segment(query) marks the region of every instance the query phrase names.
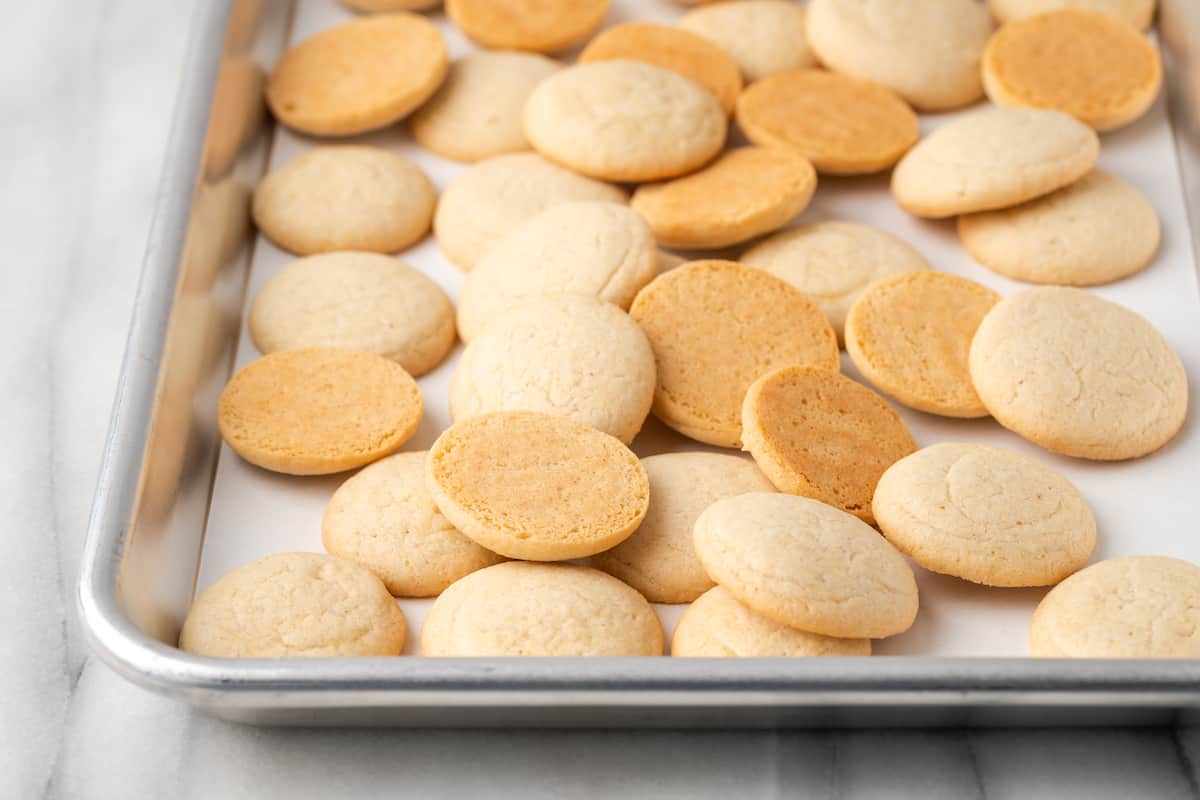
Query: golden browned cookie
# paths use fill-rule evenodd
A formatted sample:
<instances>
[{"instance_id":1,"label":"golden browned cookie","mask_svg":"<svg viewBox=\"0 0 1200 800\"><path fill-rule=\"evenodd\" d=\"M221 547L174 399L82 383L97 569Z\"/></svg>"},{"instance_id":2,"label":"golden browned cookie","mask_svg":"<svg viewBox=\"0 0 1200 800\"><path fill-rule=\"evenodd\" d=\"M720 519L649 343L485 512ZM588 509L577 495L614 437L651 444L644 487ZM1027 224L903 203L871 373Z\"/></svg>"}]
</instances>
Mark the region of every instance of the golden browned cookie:
<instances>
[{"instance_id":1,"label":"golden browned cookie","mask_svg":"<svg viewBox=\"0 0 1200 800\"><path fill-rule=\"evenodd\" d=\"M320 136L346 136L383 127L401 119L430 97L444 78L447 68L447 51L438 29L428 20L416 14L403 12L370 16L322 31L288 50L275 67L267 83L267 101L276 117L286 126L305 133Z\"/></svg>"},{"instance_id":2,"label":"golden browned cookie","mask_svg":"<svg viewBox=\"0 0 1200 800\"><path fill-rule=\"evenodd\" d=\"M600 26L608 12L610 0L446 0L446 13L468 38L487 48L552 53L567 49L582 42Z\"/></svg>"},{"instance_id":3,"label":"golden browned cookie","mask_svg":"<svg viewBox=\"0 0 1200 800\"><path fill-rule=\"evenodd\" d=\"M742 88L742 82L738 66L728 52L697 34L675 27L646 22L631 22L612 27L600 33L588 44L578 58L581 63L604 60L632 60L646 62L678 73L707 89L716 97L727 114L731 114Z\"/></svg>"},{"instance_id":4,"label":"golden browned cookie","mask_svg":"<svg viewBox=\"0 0 1200 800\"><path fill-rule=\"evenodd\" d=\"M811 198L817 183L812 164L799 153L784 148L742 147L727 151L710 165L695 173L663 183L644 185L635 191L630 205L648 221L658 242L666 246L687 249L711 249L735 244L778 229L802 212Z\"/></svg>"},{"instance_id":5,"label":"golden browned cookie","mask_svg":"<svg viewBox=\"0 0 1200 800\"><path fill-rule=\"evenodd\" d=\"M993 16L1000 23L1006 23L1061 9L1074 8L1107 12L1121 17L1141 30L1147 30L1151 25L1155 10L1156 0L988 0L987 5Z\"/></svg>"},{"instance_id":6,"label":"golden browned cookie","mask_svg":"<svg viewBox=\"0 0 1200 800\"><path fill-rule=\"evenodd\" d=\"M1085 10L1060 10L1009 23L993 36L983 56L983 83L990 99L999 106L1044 108L1062 111L1101 131L1121 126L1141 116L1156 98L1162 82L1162 67L1157 49L1137 30L1112 14Z\"/></svg>"},{"instance_id":7,"label":"golden browned cookie","mask_svg":"<svg viewBox=\"0 0 1200 800\"><path fill-rule=\"evenodd\" d=\"M844 175L877 172L893 165L919 138L918 118L907 103L891 90L874 82L824 70L808 69L776 74L752 84L738 97L736 122L750 141L762 145L781 145L793 147L809 159L819 172Z\"/></svg>"},{"instance_id":8,"label":"golden browned cookie","mask_svg":"<svg viewBox=\"0 0 1200 800\"><path fill-rule=\"evenodd\" d=\"M747 391L742 410L744 448L752 454L761 469L780 491L814 498L873 523L872 498L879 478L893 463L915 451L916 444L900 416L877 394L835 371L808 367L782 367L758 379Z\"/></svg>"},{"instance_id":9,"label":"golden browned cookie","mask_svg":"<svg viewBox=\"0 0 1200 800\"><path fill-rule=\"evenodd\" d=\"M837 339L824 314L804 294L772 275L734 262L711 260L693 262L660 275L639 293L629 312L646 333L655 355L658 379L652 412L667 425L692 438L722 447L737 447L741 440L741 407L746 390L761 375L781 366L801 364L837 371L839 363Z\"/></svg>"},{"instance_id":10,"label":"golden browned cookie","mask_svg":"<svg viewBox=\"0 0 1200 800\"><path fill-rule=\"evenodd\" d=\"M323 554L294 552L271 555L235 569L204 590L191 606L180 633L179 648L192 653L215 657L328 657L400 655L407 627L403 614L379 578L357 563Z\"/></svg>"},{"instance_id":11,"label":"golden browned cookie","mask_svg":"<svg viewBox=\"0 0 1200 800\"><path fill-rule=\"evenodd\" d=\"M888 276L871 284L848 311L845 327L846 350L860 373L878 389L906 405L919 410L950 417L981 417L989 414L973 388L967 364L971 340L982 319L1001 297L997 293L968 279L932 270L919 270Z\"/></svg>"},{"instance_id":12,"label":"golden browned cookie","mask_svg":"<svg viewBox=\"0 0 1200 800\"><path fill-rule=\"evenodd\" d=\"M361 466L392 453L413 435L422 415L422 395L416 383L400 365L379 355L351 350L313 348L272 353L244 367L227 383L218 403L218 425L224 441L244 459L265 469L296 475L330 474Z\"/></svg>"},{"instance_id":13,"label":"golden browned cookie","mask_svg":"<svg viewBox=\"0 0 1200 800\"><path fill-rule=\"evenodd\" d=\"M427 466L427 485L438 509L459 530L489 550L514 558L541 561L563 560L591 555L615 546L633 533L647 512L649 493L647 474L635 455L617 439L573 420L536 412L496 412L455 423L438 438L431 449Z\"/></svg>"}]
</instances>

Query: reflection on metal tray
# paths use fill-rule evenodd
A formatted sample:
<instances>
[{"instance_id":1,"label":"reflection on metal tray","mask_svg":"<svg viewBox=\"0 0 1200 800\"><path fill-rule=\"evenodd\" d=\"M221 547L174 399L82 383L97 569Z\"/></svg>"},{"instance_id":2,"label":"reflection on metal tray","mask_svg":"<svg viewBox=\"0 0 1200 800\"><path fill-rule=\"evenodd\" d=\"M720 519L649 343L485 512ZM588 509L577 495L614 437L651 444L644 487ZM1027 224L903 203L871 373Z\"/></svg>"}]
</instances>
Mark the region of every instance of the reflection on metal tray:
<instances>
[{"instance_id":1,"label":"reflection on metal tray","mask_svg":"<svg viewBox=\"0 0 1200 800\"><path fill-rule=\"evenodd\" d=\"M273 134L261 101L265 65L273 64L292 34L293 4L268 0L200 3L145 265L91 520L80 586L80 608L93 646L112 667L138 684L228 718L261 723L328 724L603 726L981 725L1164 722L1188 718L1200 702L1200 663L1189 661L1065 661L1016 658L885 657L864 659L495 659L219 660L194 657L173 647L198 579L217 471L216 397L233 367L254 245L248 210L249 192L269 162ZM1200 6L1187 0L1162 0L1160 28L1179 166L1193 219L1200 223ZM1176 226L1165 235L1184 238Z\"/></svg>"}]
</instances>

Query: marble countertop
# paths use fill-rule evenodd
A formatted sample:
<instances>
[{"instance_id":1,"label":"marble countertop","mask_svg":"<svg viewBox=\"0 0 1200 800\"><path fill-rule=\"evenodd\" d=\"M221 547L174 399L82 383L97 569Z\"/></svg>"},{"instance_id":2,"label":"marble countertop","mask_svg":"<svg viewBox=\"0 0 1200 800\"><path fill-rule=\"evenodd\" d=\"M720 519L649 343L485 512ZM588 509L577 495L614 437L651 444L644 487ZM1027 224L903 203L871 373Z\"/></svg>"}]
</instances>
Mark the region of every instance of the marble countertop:
<instances>
[{"instance_id":1,"label":"marble countertop","mask_svg":"<svg viewBox=\"0 0 1200 800\"><path fill-rule=\"evenodd\" d=\"M131 686L88 655L80 636L72 602L81 544L177 86L190 5L197 1L113 0L106 4L45 0L6 6L0 53L0 141L2 145L0 330L1 438L9 455L0 469L0 512L8 548L0 562L0 721L0 796L19 798L201 798L361 796L373 792L426 798L513 795L524 797L825 797L1023 798L1072 796L1182 798L1198 796L1200 733L1184 730L745 732L525 732L255 729L216 721Z\"/></svg>"}]
</instances>

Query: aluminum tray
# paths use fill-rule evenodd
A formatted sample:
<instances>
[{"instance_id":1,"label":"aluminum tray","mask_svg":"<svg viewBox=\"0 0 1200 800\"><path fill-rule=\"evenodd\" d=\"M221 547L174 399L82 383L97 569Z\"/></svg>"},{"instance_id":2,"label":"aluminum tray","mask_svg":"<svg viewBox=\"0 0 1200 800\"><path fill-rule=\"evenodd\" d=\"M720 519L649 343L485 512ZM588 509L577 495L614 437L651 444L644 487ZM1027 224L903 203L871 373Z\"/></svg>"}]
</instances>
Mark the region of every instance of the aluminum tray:
<instances>
[{"instance_id":1,"label":"aluminum tray","mask_svg":"<svg viewBox=\"0 0 1200 800\"><path fill-rule=\"evenodd\" d=\"M90 522L79 589L80 609L92 646L109 665L135 683L226 718L257 723L435 726L856 726L1160 723L1191 720L1200 704L1200 661L1086 661L892 656L866 659L437 659L221 660L197 657L174 649L179 625L196 588L216 478L220 444L215 429L215 398L233 366L254 242L247 220L248 189L267 167L273 135L261 105L262 72L255 64L272 64L291 35L293 4L274 0L229 0L198 4L191 46ZM1178 168L1191 209L1200 206L1200 6L1189 0L1162 0L1160 26ZM1190 214L1190 245L1196 244L1200 215ZM1168 227L1166 237L1182 237L1183 230Z\"/></svg>"}]
</instances>

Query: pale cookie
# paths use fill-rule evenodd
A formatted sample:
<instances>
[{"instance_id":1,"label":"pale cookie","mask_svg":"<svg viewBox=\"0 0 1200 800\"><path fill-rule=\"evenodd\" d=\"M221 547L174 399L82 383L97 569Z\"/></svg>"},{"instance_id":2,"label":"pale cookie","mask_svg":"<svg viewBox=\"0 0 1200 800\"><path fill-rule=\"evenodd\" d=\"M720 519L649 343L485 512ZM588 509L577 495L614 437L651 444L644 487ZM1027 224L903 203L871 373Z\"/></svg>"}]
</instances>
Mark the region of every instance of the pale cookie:
<instances>
[{"instance_id":1,"label":"pale cookie","mask_svg":"<svg viewBox=\"0 0 1200 800\"><path fill-rule=\"evenodd\" d=\"M742 0L738 2L723 2L690 11L679 21L679 26L712 42L730 54L747 82L757 81L775 73L817 66L817 60L806 39L804 7L788 0Z\"/></svg>"},{"instance_id":2,"label":"pale cookie","mask_svg":"<svg viewBox=\"0 0 1200 800\"><path fill-rule=\"evenodd\" d=\"M742 456L701 452L679 452L656 455L641 459L649 480L650 501L647 516L632 536L614 548L592 557L588 564L611 574L632 586L654 603L685 603L693 601L714 585L696 557L693 542L693 525L701 513L716 500L750 492L772 492L773 487L752 461Z\"/></svg>"},{"instance_id":3,"label":"pale cookie","mask_svg":"<svg viewBox=\"0 0 1200 800\"><path fill-rule=\"evenodd\" d=\"M1041 657L1127 658L1200 658L1200 567L1178 559L1160 556L1133 556L1099 562L1066 579L1045 596L1033 615L1030 634L1030 654Z\"/></svg>"},{"instance_id":4,"label":"pale cookie","mask_svg":"<svg viewBox=\"0 0 1200 800\"><path fill-rule=\"evenodd\" d=\"M974 259L993 271L1018 280L1042 284L1087 286L1111 282L1136 273L1148 266L1157 251L1160 239L1160 225L1152 204L1136 187L1107 172L1095 169L1081 179L1057 191L1012 208L960 216L956 224L960 241Z\"/></svg>"},{"instance_id":5,"label":"pale cookie","mask_svg":"<svg viewBox=\"0 0 1200 800\"><path fill-rule=\"evenodd\" d=\"M327 29L286 50L269 77L266 90L267 101L274 115L287 127L315 136L348 136L380 128L400 120L427 100L442 82L447 69L447 51L439 31L430 21L416 14L401 12L367 17Z\"/></svg>"},{"instance_id":6,"label":"pale cookie","mask_svg":"<svg viewBox=\"0 0 1200 800\"><path fill-rule=\"evenodd\" d=\"M365 567L346 560L316 553L283 553L262 558L233 570L202 592L190 608L180 633L179 647L201 656L259 658L302 657L398 656L403 648L406 630L405 617L381 581Z\"/></svg>"},{"instance_id":7,"label":"pale cookie","mask_svg":"<svg viewBox=\"0 0 1200 800\"><path fill-rule=\"evenodd\" d=\"M805 293L825 314L840 340L844 340L844 322L849 309L870 282L891 274L929 268L928 262L907 243L881 230L852 222L822 221L786 229L770 236L743 253L740 260L746 265L767 271Z\"/></svg>"},{"instance_id":8,"label":"pale cookie","mask_svg":"<svg viewBox=\"0 0 1200 800\"><path fill-rule=\"evenodd\" d=\"M433 230L442 251L454 264L469 272L491 248L524 221L555 205L568 202L626 202L628 196L619 188L575 174L532 153L517 153L487 159L467 169L451 182L441 195L433 222Z\"/></svg>"},{"instance_id":9,"label":"pale cookie","mask_svg":"<svg viewBox=\"0 0 1200 800\"><path fill-rule=\"evenodd\" d=\"M482 51L473 53L453 62L446 79L436 94L410 118L409 124L415 141L436 154L458 161L473 162L499 155L531 149L523 131L522 114L526 100L536 85L562 67L558 62L540 55L527 53Z\"/></svg>"},{"instance_id":10,"label":"pale cookie","mask_svg":"<svg viewBox=\"0 0 1200 800\"><path fill-rule=\"evenodd\" d=\"M888 88L874 82L817 69L810 69L777 74L753 84L742 93L737 104L737 124L750 141L760 145L793 148L812 161L817 170L823 174L846 175L873 173L890 167L917 142L919 135L917 116L903 100Z\"/></svg>"},{"instance_id":11,"label":"pale cookie","mask_svg":"<svg viewBox=\"0 0 1200 800\"><path fill-rule=\"evenodd\" d=\"M341 252L307 257L290 263L258 291L248 313L248 329L257 349L263 353L314 347L342 348L376 353L399 363L411 376L418 377L438 366L455 343L454 308L441 288L418 270L391 257L373 253Z\"/></svg>"},{"instance_id":12,"label":"pale cookie","mask_svg":"<svg viewBox=\"0 0 1200 800\"><path fill-rule=\"evenodd\" d=\"M434 442L427 464L427 484L437 507L453 525L484 547L511 558L545 561L579 558L611 548L630 536L647 512L649 488L646 473L635 455L615 438L570 419L536 412L499 412L480 416L452 425Z\"/></svg>"},{"instance_id":13,"label":"pale cookie","mask_svg":"<svg viewBox=\"0 0 1200 800\"><path fill-rule=\"evenodd\" d=\"M999 106L1044 108L1062 111L1099 130L1109 130L1126 124L1141 116L1155 100L1162 85L1162 67L1157 48L1139 31L1110 13L1064 9L1006 24L993 36L985 52L983 62L983 81L989 98Z\"/></svg>"},{"instance_id":14,"label":"pale cookie","mask_svg":"<svg viewBox=\"0 0 1200 800\"><path fill-rule=\"evenodd\" d=\"M944 443L925 448L893 464L880 479L873 497L873 512L879 528L892 543L924 568L988 586L1020 587L1054 585L1087 564L1096 543L1096 522L1085 500L1070 482L1056 471L1017 452L976 444Z\"/></svg>"},{"instance_id":15,"label":"pale cookie","mask_svg":"<svg viewBox=\"0 0 1200 800\"><path fill-rule=\"evenodd\" d=\"M629 22L606 29L592 39L579 56L579 63L613 60L629 60L645 62L677 73L710 91L717 99L727 115L732 113L742 87L741 77L737 64L728 52L704 38L681 28L646 22Z\"/></svg>"},{"instance_id":16,"label":"pale cookie","mask_svg":"<svg viewBox=\"0 0 1200 800\"><path fill-rule=\"evenodd\" d=\"M560 294L580 294L596 297L627 310L637 292L657 274L658 260L654 235L644 219L623 204L588 202L558 204L523 222L495 245L470 273L459 298L458 322L463 340L469 342L479 335L488 323L528 299Z\"/></svg>"},{"instance_id":17,"label":"pale cookie","mask_svg":"<svg viewBox=\"0 0 1200 800\"><path fill-rule=\"evenodd\" d=\"M744 393L759 376L783 365L802 364L835 371L840 367L836 337L821 311L802 293L765 272L728 261L695 261L660 275L637 295L629 313L647 335L656 358L657 380L653 411L665 424L698 441L724 447L738 447L742 436L741 410Z\"/></svg>"},{"instance_id":18,"label":"pale cookie","mask_svg":"<svg viewBox=\"0 0 1200 800\"><path fill-rule=\"evenodd\" d=\"M323 545L330 554L363 564L382 580L391 594L398 597L435 597L457 580L474 571L502 562L503 558L483 548L455 529L438 511L425 485L426 451L399 453L368 466L341 485L333 495L325 510L321 526Z\"/></svg>"},{"instance_id":19,"label":"pale cookie","mask_svg":"<svg viewBox=\"0 0 1200 800\"><path fill-rule=\"evenodd\" d=\"M763 375L748 389L742 411L744 448L751 453L759 467L779 491L816 499L873 524L871 501L879 478L889 466L915 451L916 444L900 416L878 394L832 370L807 367L785 367Z\"/></svg>"},{"instance_id":20,"label":"pale cookie","mask_svg":"<svg viewBox=\"0 0 1200 800\"><path fill-rule=\"evenodd\" d=\"M762 658L822 656L839 657L871 655L870 639L837 638L811 633L779 623L752 610L738 601L727 589L717 586L706 592L692 603L676 625L671 643L671 655L677 657L758 657Z\"/></svg>"},{"instance_id":21,"label":"pale cookie","mask_svg":"<svg viewBox=\"0 0 1200 800\"><path fill-rule=\"evenodd\" d=\"M872 528L850 514L808 498L772 493L752 493L717 501L698 517L694 540L698 559L715 582L752 610L776 622L816 634L848 638L882 638L903 632L911 626L917 613L918 593L913 573L902 555Z\"/></svg>"},{"instance_id":22,"label":"pale cookie","mask_svg":"<svg viewBox=\"0 0 1200 800\"><path fill-rule=\"evenodd\" d=\"M485 48L550 53L565 50L583 42L601 25L609 10L609 0L446 0L446 13L468 38Z\"/></svg>"},{"instance_id":23,"label":"pale cookie","mask_svg":"<svg viewBox=\"0 0 1200 800\"><path fill-rule=\"evenodd\" d=\"M868 286L848 312L845 325L845 348L860 373L876 388L909 407L934 414L951 417L981 417L989 414L973 388L967 362L971 340L981 320L1000 298L997 293L969 279L928 269L888 276Z\"/></svg>"},{"instance_id":24,"label":"pale cookie","mask_svg":"<svg viewBox=\"0 0 1200 800\"><path fill-rule=\"evenodd\" d=\"M1144 31L1149 29L1154 15L1156 0L988 0L989 9L998 22L1006 23L1042 14L1047 12L1070 8L1110 13L1121 17L1136 27Z\"/></svg>"},{"instance_id":25,"label":"pale cookie","mask_svg":"<svg viewBox=\"0 0 1200 800\"><path fill-rule=\"evenodd\" d=\"M372 13L402 11L414 11L431 9L441 5L441 0L340 0L344 5L354 10Z\"/></svg>"},{"instance_id":26,"label":"pale cookie","mask_svg":"<svg viewBox=\"0 0 1200 800\"><path fill-rule=\"evenodd\" d=\"M818 57L828 68L888 86L917 108L928 112L967 106L981 98L980 59L991 31L990 17L981 3L971 0L812 0L807 10L807 36Z\"/></svg>"},{"instance_id":27,"label":"pale cookie","mask_svg":"<svg viewBox=\"0 0 1200 800\"><path fill-rule=\"evenodd\" d=\"M1041 286L1006 297L984 318L972 343L969 360L970 374L981 400L999 423L1033 442L1057 453L1098 460L1115 460L1141 457L1165 445L1182 427L1188 404L1187 377L1180 359L1159 332L1139 314L1080 289Z\"/></svg>"},{"instance_id":28,"label":"pale cookie","mask_svg":"<svg viewBox=\"0 0 1200 800\"><path fill-rule=\"evenodd\" d=\"M446 590L431 606L421 631L422 654L434 657L595 656L661 656L665 637L654 609L634 589L601 572L576 565L511 562L470 574Z\"/></svg>"},{"instance_id":29,"label":"pale cookie","mask_svg":"<svg viewBox=\"0 0 1200 800\"><path fill-rule=\"evenodd\" d=\"M628 443L638 434L650 410L655 386L655 368L652 350L640 328L616 306L585 295L559 295L527 300L493 321L464 351L457 363L450 389L450 415L455 422L496 411L538 411L575 420Z\"/></svg>"},{"instance_id":30,"label":"pale cookie","mask_svg":"<svg viewBox=\"0 0 1200 800\"><path fill-rule=\"evenodd\" d=\"M422 395L416 383L399 364L374 354L348 350L314 348L273 353L260 358L238 371L222 391L218 406L218 424L222 438L238 455L253 464L272 471L298 475L330 474L359 467L392 453L413 435L422 416Z\"/></svg>"},{"instance_id":31,"label":"pale cookie","mask_svg":"<svg viewBox=\"0 0 1200 800\"><path fill-rule=\"evenodd\" d=\"M666 182L641 186L634 193L630 206L648 221L657 241L667 246L688 249L711 249L729 246L778 229L800 214L807 206L817 186L816 174L811 163L802 155L790 149L761 147L740 147L725 152L708 166L689 175Z\"/></svg>"},{"instance_id":32,"label":"pale cookie","mask_svg":"<svg viewBox=\"0 0 1200 800\"><path fill-rule=\"evenodd\" d=\"M1010 207L1049 193L1079 179L1092 169L1099 155L1099 141L1094 131L1066 114L1052 110L992 108L967 114L937 128L904 156L893 171L891 190L900 207L921 217L942 218L978 211Z\"/></svg>"},{"instance_id":33,"label":"pale cookie","mask_svg":"<svg viewBox=\"0 0 1200 800\"><path fill-rule=\"evenodd\" d=\"M695 170L713 158L725 144L727 118L715 96L692 81L672 71L638 61L615 60L574 65L544 80L532 93L524 111L524 131L532 146L543 156L570 169L603 180L637 182L667 179Z\"/></svg>"},{"instance_id":34,"label":"pale cookie","mask_svg":"<svg viewBox=\"0 0 1200 800\"><path fill-rule=\"evenodd\" d=\"M316 148L272 170L262 180L254 193L252 210L256 224L265 235L282 248L303 255L343 250L359 250L386 253L401 251L420 240L429 229L438 195L423 170L405 158L377 148L362 146L331 146Z\"/></svg>"}]
</instances>

